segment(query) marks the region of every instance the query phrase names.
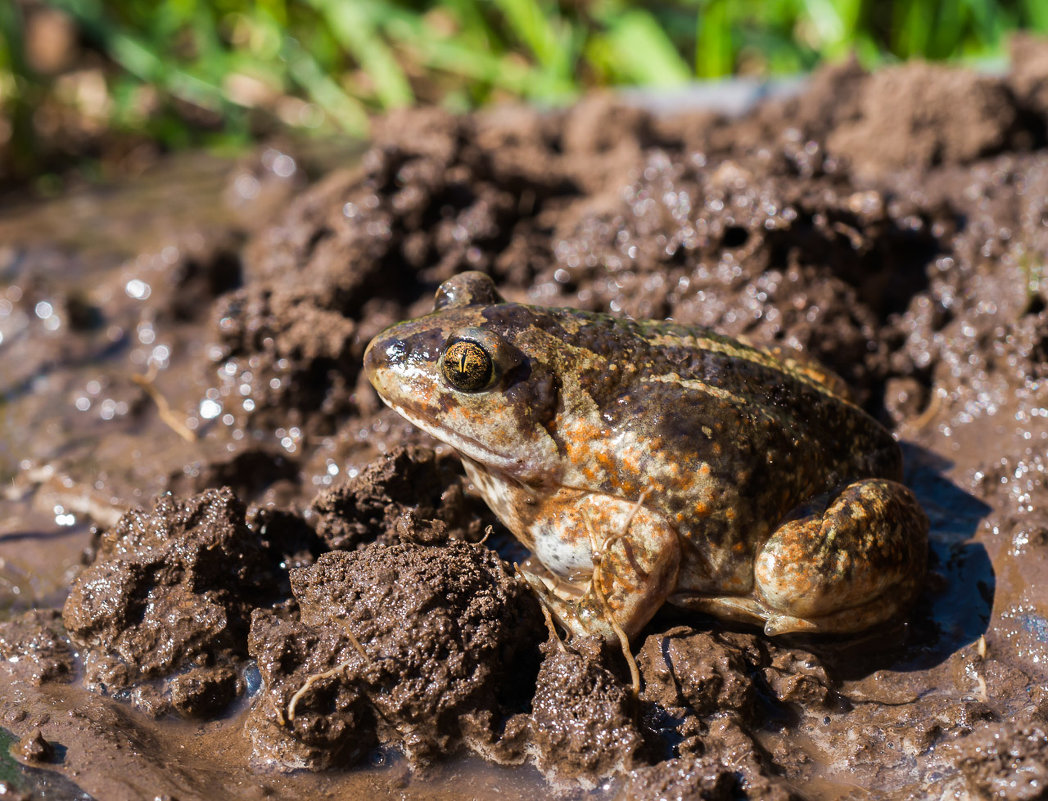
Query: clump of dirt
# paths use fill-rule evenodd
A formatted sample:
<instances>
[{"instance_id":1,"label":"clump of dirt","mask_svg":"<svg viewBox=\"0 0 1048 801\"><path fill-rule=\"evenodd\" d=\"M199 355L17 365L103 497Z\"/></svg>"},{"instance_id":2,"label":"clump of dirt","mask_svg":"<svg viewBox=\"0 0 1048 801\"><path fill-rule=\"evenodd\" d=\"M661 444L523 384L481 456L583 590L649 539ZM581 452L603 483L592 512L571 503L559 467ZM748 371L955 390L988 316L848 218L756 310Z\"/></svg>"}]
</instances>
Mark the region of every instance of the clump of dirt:
<instances>
[{"instance_id":1,"label":"clump of dirt","mask_svg":"<svg viewBox=\"0 0 1048 801\"><path fill-rule=\"evenodd\" d=\"M585 640L566 647L560 642L547 642L544 648L545 657L536 684L528 728L528 749L542 772L553 779L562 780L579 777L592 783L595 778L623 772L643 760L644 737L636 721L635 701L626 685L603 665L600 643Z\"/></svg>"},{"instance_id":2,"label":"clump of dirt","mask_svg":"<svg viewBox=\"0 0 1048 801\"><path fill-rule=\"evenodd\" d=\"M13 749L19 758L29 763L46 763L55 759L55 749L53 744L46 740L38 728L21 739Z\"/></svg>"},{"instance_id":3,"label":"clump of dirt","mask_svg":"<svg viewBox=\"0 0 1048 801\"><path fill-rule=\"evenodd\" d=\"M250 652L258 664L263 684L247 726L257 761L289 769L357 763L378 741L400 746L413 761L426 762L459 750L465 730L496 730L510 713L526 705L534 681L542 624L536 601L490 549L461 542L449 542L442 546L373 544L353 552L333 551L321 556L313 566L292 571L292 587L299 614L256 611L251 621Z\"/></svg>"},{"instance_id":4,"label":"clump of dirt","mask_svg":"<svg viewBox=\"0 0 1048 801\"><path fill-rule=\"evenodd\" d=\"M0 693L4 725L63 744L81 776L94 776L85 742L131 752L112 732L127 731L161 757L179 735L127 707L68 682L82 669L85 685L155 713L196 715L224 756L201 753L168 789L180 798L207 797L217 774L228 787L254 783L251 764L313 771L267 778L287 796L333 791L324 775L359 790L381 772L334 770L409 758L432 769L468 753L513 768L512 780L492 782L528 798L551 793L539 773L564 793L676 798L836 797L859 785L896 797L975 794L1032 798L1048 715L1048 608L1039 590L1048 578L1048 418L1044 388L1048 350L1048 94L1048 44L1027 37L1015 42L1013 71L1001 77L915 63L869 74L853 61L819 72L800 95L767 102L738 120L707 111L658 116L600 95L560 112L509 107L461 117L433 109L390 115L359 165L338 169L294 197L270 225L212 225L195 250L183 228L103 269L39 244L0 257L17 290L0 290L0 331L12 365L2 390L9 440L0 437L0 461L13 480L0 502L22 529L0 544L0 560L44 550L28 532L107 518L95 557L74 582L64 618L81 666L54 613L40 611L0 624ZM535 602L496 553L478 542L494 518L476 498L454 455L383 407L360 373L364 346L385 325L430 311L438 283L467 268L487 271L511 300L677 320L807 352L842 374L858 401L904 441L908 482L931 518L931 570L910 616L862 637L782 640L699 616L658 615L633 645L642 680L634 699L620 654L548 638ZM74 722L104 721L80 736L43 711L61 702ZM151 511L118 515L160 487L175 490ZM231 185L251 188L259 176L238 166ZM0 563L0 592L23 576ZM395 765L381 779L399 793L404 781ZM242 691L246 713L222 719ZM0 237L17 242L21 232L0 220ZM490 544L509 556L498 527ZM165 786L163 769L141 786Z\"/></svg>"},{"instance_id":5,"label":"clump of dirt","mask_svg":"<svg viewBox=\"0 0 1048 801\"><path fill-rule=\"evenodd\" d=\"M800 703L817 708L830 702L832 695L831 682L818 658L808 652L784 648L750 633L726 631L699 631L683 625L647 638L637 657L645 683L644 698L664 710L678 710L681 715L693 715L700 720L729 713L748 726L784 712L771 706L772 698L783 704Z\"/></svg>"},{"instance_id":6,"label":"clump of dirt","mask_svg":"<svg viewBox=\"0 0 1048 801\"><path fill-rule=\"evenodd\" d=\"M831 680L818 658L806 650L785 648L750 632L698 630L688 626L677 626L647 637L637 657L644 684L642 699L648 706L647 723L680 758L657 763L654 767L633 770L626 791L637 797L666 797L733 798L738 796L785 799L794 797L753 734L756 729L792 718L794 704L817 710L836 703Z\"/></svg>"},{"instance_id":7,"label":"clump of dirt","mask_svg":"<svg viewBox=\"0 0 1048 801\"><path fill-rule=\"evenodd\" d=\"M359 339L358 324L340 313L318 305L316 295L296 285L285 290L256 283L222 299L216 313L219 347L213 355L222 380L216 399L240 419L239 425L253 424L273 428L313 428L320 421L346 417L354 408L348 396L352 391L354 378L359 369L360 353L353 343ZM246 394L252 398L248 409L236 399ZM318 415L288 414L294 409L309 410ZM248 386L247 394L240 391L242 386Z\"/></svg>"},{"instance_id":8,"label":"clump of dirt","mask_svg":"<svg viewBox=\"0 0 1048 801\"><path fill-rule=\"evenodd\" d=\"M134 508L122 517L116 527L101 534L93 560L75 579L63 609L63 621L71 639L83 649L84 685L102 693L125 692L138 707L158 716L172 709L191 717L212 714L225 708L234 698L240 682L235 667L246 655L248 621L253 608L264 602L273 584L259 536L246 526L244 505L227 489L210 490L183 501L166 494L158 499L150 512Z\"/></svg>"},{"instance_id":9,"label":"clump of dirt","mask_svg":"<svg viewBox=\"0 0 1048 801\"><path fill-rule=\"evenodd\" d=\"M460 460L448 454L438 457L431 448L397 447L342 484L317 495L311 506L313 523L320 538L331 549L349 550L373 541L385 544L406 541L434 544L452 539L479 540L486 520L493 521L483 504L464 493Z\"/></svg>"}]
</instances>

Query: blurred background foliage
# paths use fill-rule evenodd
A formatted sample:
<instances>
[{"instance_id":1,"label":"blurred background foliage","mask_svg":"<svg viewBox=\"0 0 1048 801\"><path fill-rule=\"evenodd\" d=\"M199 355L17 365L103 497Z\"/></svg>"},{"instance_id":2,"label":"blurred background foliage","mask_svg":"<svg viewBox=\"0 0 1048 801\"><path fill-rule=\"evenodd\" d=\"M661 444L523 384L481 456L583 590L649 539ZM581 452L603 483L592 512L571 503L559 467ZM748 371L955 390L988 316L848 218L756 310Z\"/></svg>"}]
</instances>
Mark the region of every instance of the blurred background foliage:
<instances>
[{"instance_id":1,"label":"blurred background foliage","mask_svg":"<svg viewBox=\"0 0 1048 801\"><path fill-rule=\"evenodd\" d=\"M0 0L0 144L7 156L7 175L32 172L66 154L89 155L117 143L149 142L161 148L243 141L279 130L308 129L366 135L369 113L420 103L439 103L459 110L513 97L551 105L566 102L590 87L628 85L663 87L736 74L767 76L795 74L853 52L867 66L916 57L932 59L985 59L1001 55L1008 33L1017 29L1048 31L1048 0L666 0L655 3L615 0L166 0Z\"/></svg>"}]
</instances>

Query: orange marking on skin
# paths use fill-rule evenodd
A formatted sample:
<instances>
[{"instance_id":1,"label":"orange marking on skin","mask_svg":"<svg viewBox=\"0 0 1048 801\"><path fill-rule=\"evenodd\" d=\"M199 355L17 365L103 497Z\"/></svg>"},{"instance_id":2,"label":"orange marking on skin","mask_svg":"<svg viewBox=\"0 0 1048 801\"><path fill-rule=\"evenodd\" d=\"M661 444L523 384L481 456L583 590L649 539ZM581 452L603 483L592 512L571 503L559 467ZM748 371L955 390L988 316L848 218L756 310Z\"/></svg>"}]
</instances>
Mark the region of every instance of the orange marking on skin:
<instances>
[{"instance_id":1,"label":"orange marking on skin","mask_svg":"<svg viewBox=\"0 0 1048 801\"><path fill-rule=\"evenodd\" d=\"M734 520L736 514L734 509L730 508L724 510L724 516L726 520Z\"/></svg>"},{"instance_id":2,"label":"orange marking on skin","mask_svg":"<svg viewBox=\"0 0 1048 801\"><path fill-rule=\"evenodd\" d=\"M702 501L697 501L694 506L694 511L696 515L700 516L704 516L709 514L709 505Z\"/></svg>"},{"instance_id":3,"label":"orange marking on skin","mask_svg":"<svg viewBox=\"0 0 1048 801\"><path fill-rule=\"evenodd\" d=\"M707 463L703 463L699 468L698 472L701 476L705 477L710 475L711 471L711 466Z\"/></svg>"}]
</instances>

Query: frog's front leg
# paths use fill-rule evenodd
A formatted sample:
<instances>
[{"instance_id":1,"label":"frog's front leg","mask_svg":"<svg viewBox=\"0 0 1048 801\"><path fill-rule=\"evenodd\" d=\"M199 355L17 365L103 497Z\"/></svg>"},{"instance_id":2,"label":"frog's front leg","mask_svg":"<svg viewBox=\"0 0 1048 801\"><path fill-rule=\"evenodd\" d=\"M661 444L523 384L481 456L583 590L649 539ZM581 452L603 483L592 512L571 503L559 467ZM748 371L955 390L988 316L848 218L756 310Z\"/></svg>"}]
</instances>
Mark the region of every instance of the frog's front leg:
<instances>
[{"instance_id":1,"label":"frog's front leg","mask_svg":"<svg viewBox=\"0 0 1048 801\"><path fill-rule=\"evenodd\" d=\"M529 540L535 556L552 572L571 584L550 582L526 571L522 574L557 620L574 635L599 635L610 642L617 639L616 625L629 637L634 636L650 619L675 589L680 559L680 546L677 533L661 515L636 503L604 495L589 494L553 504L546 514L531 527ZM600 556L595 560L594 542ZM574 586L582 592L570 592Z\"/></svg>"}]
</instances>

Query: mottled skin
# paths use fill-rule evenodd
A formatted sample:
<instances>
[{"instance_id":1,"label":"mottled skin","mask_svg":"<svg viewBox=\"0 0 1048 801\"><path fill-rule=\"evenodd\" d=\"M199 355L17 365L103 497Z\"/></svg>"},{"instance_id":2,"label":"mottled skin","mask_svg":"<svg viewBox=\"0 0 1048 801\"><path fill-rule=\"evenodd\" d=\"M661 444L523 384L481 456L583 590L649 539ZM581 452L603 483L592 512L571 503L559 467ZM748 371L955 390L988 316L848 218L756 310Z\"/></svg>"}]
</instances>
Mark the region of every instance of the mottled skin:
<instances>
[{"instance_id":1,"label":"mottled skin","mask_svg":"<svg viewBox=\"0 0 1048 801\"><path fill-rule=\"evenodd\" d=\"M487 276L465 272L440 287L434 313L387 329L370 344L364 359L367 376L387 405L459 452L471 480L506 526L528 547L551 575L525 575L560 622L572 632L634 636L665 602L726 618L763 624L766 633L857 631L892 617L912 601L925 575L928 520L910 491L901 484L901 453L891 434L847 399L839 379L799 356L755 347L708 330L655 321L633 321L573 310L504 303Z\"/></svg>"}]
</instances>

